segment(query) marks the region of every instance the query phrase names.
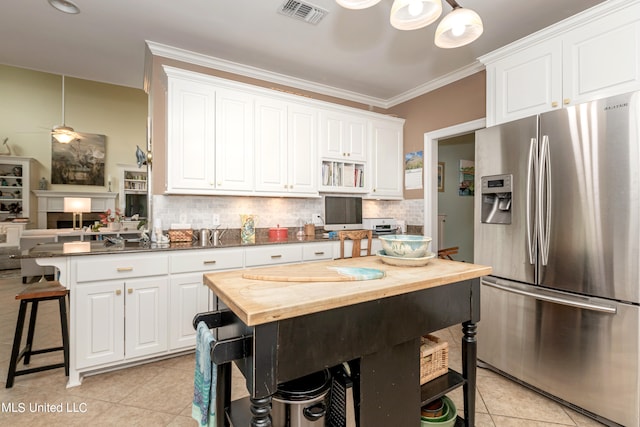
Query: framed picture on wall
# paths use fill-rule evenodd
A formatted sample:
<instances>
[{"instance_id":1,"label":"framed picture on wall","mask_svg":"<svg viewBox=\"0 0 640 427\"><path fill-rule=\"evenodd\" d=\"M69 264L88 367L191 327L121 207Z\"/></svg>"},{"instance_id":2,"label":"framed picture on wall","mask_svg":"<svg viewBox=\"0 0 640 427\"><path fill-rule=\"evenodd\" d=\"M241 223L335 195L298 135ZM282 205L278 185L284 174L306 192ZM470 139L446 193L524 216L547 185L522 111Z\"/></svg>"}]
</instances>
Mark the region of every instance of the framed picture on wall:
<instances>
[{"instance_id":1,"label":"framed picture on wall","mask_svg":"<svg viewBox=\"0 0 640 427\"><path fill-rule=\"evenodd\" d=\"M77 133L78 137L68 143L61 143L52 137L52 149L51 184L65 184L82 185L105 186L105 135L82 133Z\"/></svg>"},{"instance_id":2,"label":"framed picture on wall","mask_svg":"<svg viewBox=\"0 0 640 427\"><path fill-rule=\"evenodd\" d=\"M474 196L474 175L475 171L474 166L474 161L466 160L460 160L459 164L459 196Z\"/></svg>"},{"instance_id":3,"label":"framed picture on wall","mask_svg":"<svg viewBox=\"0 0 640 427\"><path fill-rule=\"evenodd\" d=\"M438 192L444 192L444 184L445 176L444 174L445 170L445 166L444 162L438 162L438 166L437 173L438 173L437 178L437 186Z\"/></svg>"}]
</instances>

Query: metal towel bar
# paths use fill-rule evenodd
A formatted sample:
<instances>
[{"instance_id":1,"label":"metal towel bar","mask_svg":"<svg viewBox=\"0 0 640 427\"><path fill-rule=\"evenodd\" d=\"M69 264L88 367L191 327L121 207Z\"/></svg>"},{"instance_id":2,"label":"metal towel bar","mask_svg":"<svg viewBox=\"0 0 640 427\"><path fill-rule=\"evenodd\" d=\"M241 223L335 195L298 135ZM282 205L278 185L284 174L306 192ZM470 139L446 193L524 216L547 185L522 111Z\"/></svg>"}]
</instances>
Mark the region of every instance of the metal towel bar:
<instances>
[{"instance_id":1,"label":"metal towel bar","mask_svg":"<svg viewBox=\"0 0 640 427\"><path fill-rule=\"evenodd\" d=\"M252 355L252 348L253 336L251 334L220 340L215 340L211 344L211 358L214 363L219 365L248 357ZM211 329L230 325L234 323L235 315L229 310L219 310L214 312L199 313L194 316L193 323L194 329L197 329L197 325L202 321Z\"/></svg>"}]
</instances>

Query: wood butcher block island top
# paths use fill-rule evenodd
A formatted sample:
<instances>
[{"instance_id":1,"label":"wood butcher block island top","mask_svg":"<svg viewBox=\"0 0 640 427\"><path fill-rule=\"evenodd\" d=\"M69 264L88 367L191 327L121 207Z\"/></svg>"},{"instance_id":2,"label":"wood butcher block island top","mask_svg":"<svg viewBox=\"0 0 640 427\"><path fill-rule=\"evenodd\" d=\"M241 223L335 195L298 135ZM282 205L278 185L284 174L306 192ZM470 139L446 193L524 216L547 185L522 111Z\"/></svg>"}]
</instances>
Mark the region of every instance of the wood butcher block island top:
<instances>
[{"instance_id":1,"label":"wood butcher block island top","mask_svg":"<svg viewBox=\"0 0 640 427\"><path fill-rule=\"evenodd\" d=\"M403 267L388 265L382 262L378 256L366 257L289 265L204 274L204 281L223 302L248 326L253 326L280 320L408 293L479 277L491 274L491 267L453 261L434 259L422 267ZM316 273L323 268L330 272L332 267L368 268L382 270L385 274L383 278L370 280L338 281L292 281L286 280L270 281L262 279L249 279L242 276L255 270L261 278L272 270L278 277L283 275L305 277L305 268Z\"/></svg>"}]
</instances>

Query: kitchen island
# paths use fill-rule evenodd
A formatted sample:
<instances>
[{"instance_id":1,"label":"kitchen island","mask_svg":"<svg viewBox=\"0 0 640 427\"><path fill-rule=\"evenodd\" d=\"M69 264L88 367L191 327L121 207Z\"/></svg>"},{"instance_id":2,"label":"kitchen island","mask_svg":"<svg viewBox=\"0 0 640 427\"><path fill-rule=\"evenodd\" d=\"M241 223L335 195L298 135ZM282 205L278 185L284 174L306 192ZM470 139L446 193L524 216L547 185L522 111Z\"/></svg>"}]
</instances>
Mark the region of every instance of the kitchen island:
<instances>
[{"instance_id":1,"label":"kitchen island","mask_svg":"<svg viewBox=\"0 0 640 427\"><path fill-rule=\"evenodd\" d=\"M250 396L249 402L222 402L222 409L228 413L234 425L269 426L270 400L280 384L344 362L352 362L359 379L355 385L357 393L356 414L360 426L398 425L403 426L419 425L421 405L463 385L465 425L473 427L475 416L476 324L480 319L480 277L491 273L491 267L435 259L423 267L400 267L384 264L378 256L314 263L314 269L341 267L371 268L385 271L382 279L337 282L329 281L269 281L244 278L252 270L206 273L203 279L218 298L220 309L229 308L232 314L228 325L217 329L216 338L219 343L243 339L245 351L235 362L245 377ZM462 340L463 370L462 376L451 370L445 375L420 387L419 338L425 334L461 323L464 335ZM219 396L227 396L229 369L221 369L223 376L218 382ZM304 274L304 265L278 267L279 274L288 269L291 274Z\"/></svg>"}]
</instances>

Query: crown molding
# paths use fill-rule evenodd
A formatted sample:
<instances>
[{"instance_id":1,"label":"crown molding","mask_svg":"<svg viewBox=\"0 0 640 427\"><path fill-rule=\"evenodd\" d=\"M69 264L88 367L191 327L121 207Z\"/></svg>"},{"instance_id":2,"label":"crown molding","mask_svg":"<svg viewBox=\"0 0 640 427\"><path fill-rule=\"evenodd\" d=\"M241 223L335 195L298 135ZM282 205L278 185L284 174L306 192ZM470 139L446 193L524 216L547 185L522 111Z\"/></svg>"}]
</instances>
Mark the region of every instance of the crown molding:
<instances>
[{"instance_id":1,"label":"crown molding","mask_svg":"<svg viewBox=\"0 0 640 427\"><path fill-rule=\"evenodd\" d=\"M475 62L431 81L412 89L397 96L391 98L386 101L387 106L384 108L389 108L399 104L410 100L422 95L474 74L485 69L485 65L476 60Z\"/></svg>"},{"instance_id":2,"label":"crown molding","mask_svg":"<svg viewBox=\"0 0 640 427\"><path fill-rule=\"evenodd\" d=\"M397 96L387 99L372 97L322 84L317 83L262 69L178 48L147 40L146 43L148 51L153 55L215 69L286 86L360 103L370 106L386 109L454 82L484 69L483 65L477 61L470 65L459 69L453 72L412 89Z\"/></svg>"},{"instance_id":3,"label":"crown molding","mask_svg":"<svg viewBox=\"0 0 640 427\"><path fill-rule=\"evenodd\" d=\"M247 77L261 80L286 86L318 93L385 109L386 101L383 99L371 97L354 92L340 89L330 86L312 82L294 77L214 57L213 57L147 40L146 43L150 52L154 55L228 72Z\"/></svg>"}]
</instances>

